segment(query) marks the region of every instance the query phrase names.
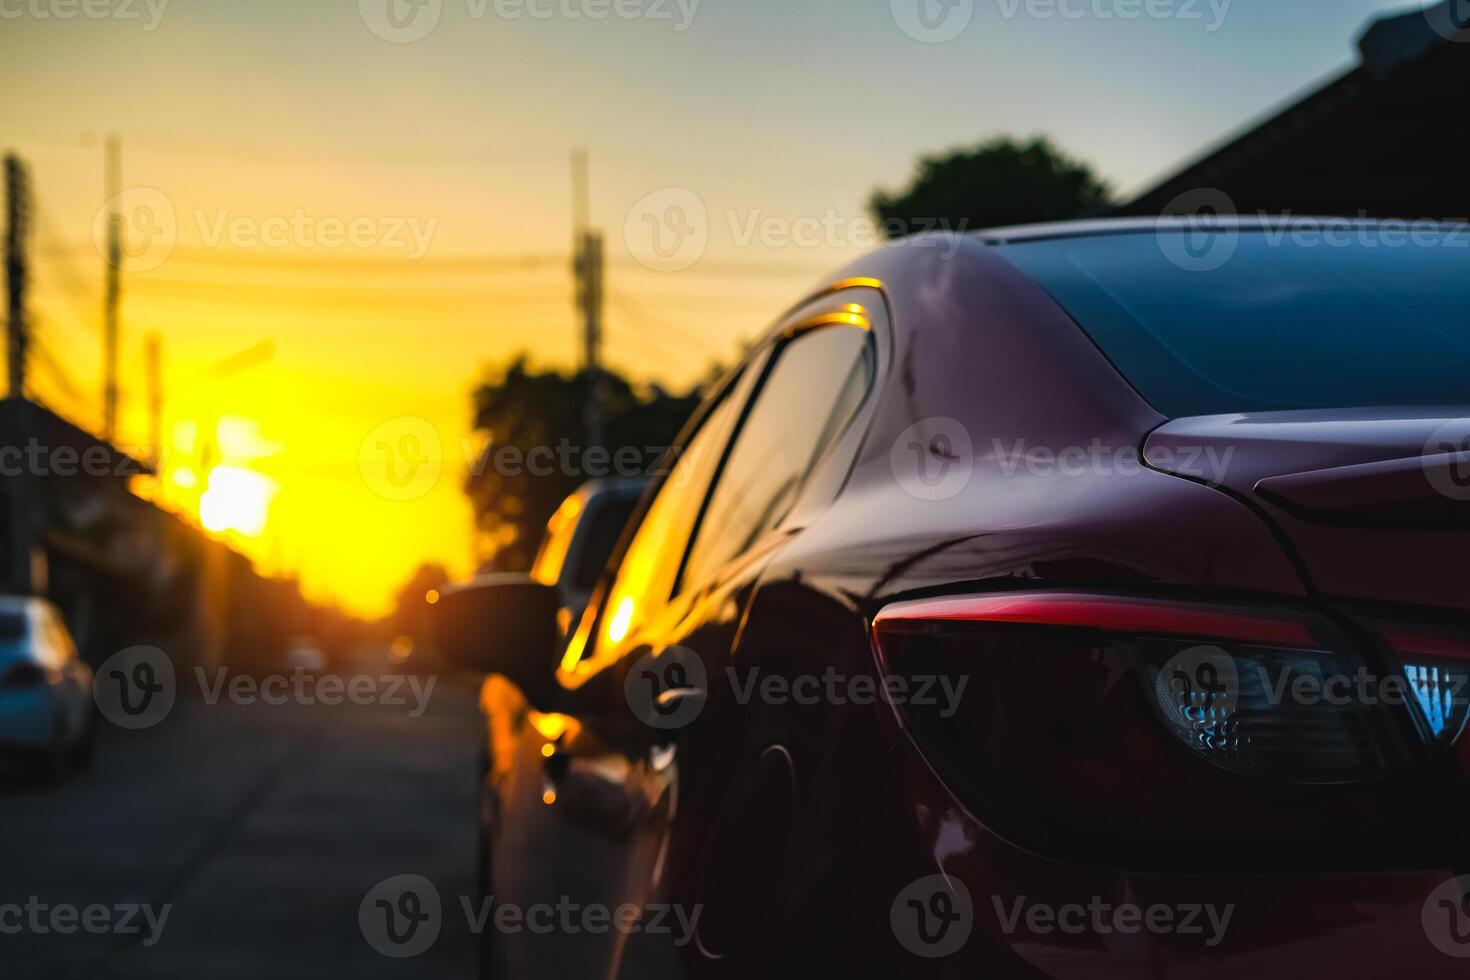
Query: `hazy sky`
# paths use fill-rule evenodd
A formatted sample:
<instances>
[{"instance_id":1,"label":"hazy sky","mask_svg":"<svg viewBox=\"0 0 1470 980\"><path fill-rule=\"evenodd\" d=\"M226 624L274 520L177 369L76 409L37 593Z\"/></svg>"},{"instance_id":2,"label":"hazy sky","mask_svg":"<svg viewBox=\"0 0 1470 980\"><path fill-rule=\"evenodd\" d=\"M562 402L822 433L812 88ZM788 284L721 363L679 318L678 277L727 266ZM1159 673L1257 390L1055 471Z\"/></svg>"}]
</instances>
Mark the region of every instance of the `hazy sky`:
<instances>
[{"instance_id":1,"label":"hazy sky","mask_svg":"<svg viewBox=\"0 0 1470 980\"><path fill-rule=\"evenodd\" d=\"M1372 16L1406 4L1373 0L953 0L949 20L918 20L911 0L397 0L82 0L0 0L0 144L31 164L38 205L34 307L49 363L36 366L36 394L93 429L98 421L102 261L92 234L104 195L100 133L121 134L132 255L124 279L124 442L143 443L142 333L157 330L165 343L167 429L184 443L171 459L189 469L188 432L226 418L223 462L269 475L278 486L263 533L231 536L266 568L302 570L309 593L375 613L421 559L444 560L460 573L472 567L470 515L458 489L466 467L470 388L485 366L527 349L545 364L572 364L575 338L566 256L570 241L569 151L580 144L591 152L593 223L606 229L609 255L608 361L626 373L681 385L755 332L814 279L865 244L864 203L873 187L901 185L918 154L1003 133L1046 133L1124 190L1140 188L1243 125L1352 63L1354 38ZM402 486L373 469L375 453L413 436L436 463ZM651 253L649 214L697 222L704 252ZM221 380L210 364L266 340L275 356ZM172 485L171 498L185 506L199 489Z\"/></svg>"}]
</instances>

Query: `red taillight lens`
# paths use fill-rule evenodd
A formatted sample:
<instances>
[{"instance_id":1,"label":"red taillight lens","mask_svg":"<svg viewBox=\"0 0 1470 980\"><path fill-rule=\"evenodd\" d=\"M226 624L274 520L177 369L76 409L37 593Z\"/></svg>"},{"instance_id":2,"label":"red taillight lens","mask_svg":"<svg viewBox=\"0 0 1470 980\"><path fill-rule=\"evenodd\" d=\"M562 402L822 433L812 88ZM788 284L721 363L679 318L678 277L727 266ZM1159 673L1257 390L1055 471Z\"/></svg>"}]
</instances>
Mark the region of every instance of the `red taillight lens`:
<instances>
[{"instance_id":1,"label":"red taillight lens","mask_svg":"<svg viewBox=\"0 0 1470 980\"><path fill-rule=\"evenodd\" d=\"M1069 859L1146 870L1235 867L1246 871L1444 866L1449 844L1436 807L1391 710L1350 682L1367 674L1350 644L1329 622L1310 613L1090 595L1038 594L927 599L888 607L875 620L875 636L886 674L965 676L964 697L948 713L916 703L902 705L900 715L929 760L978 818L1016 843Z\"/></svg>"}]
</instances>

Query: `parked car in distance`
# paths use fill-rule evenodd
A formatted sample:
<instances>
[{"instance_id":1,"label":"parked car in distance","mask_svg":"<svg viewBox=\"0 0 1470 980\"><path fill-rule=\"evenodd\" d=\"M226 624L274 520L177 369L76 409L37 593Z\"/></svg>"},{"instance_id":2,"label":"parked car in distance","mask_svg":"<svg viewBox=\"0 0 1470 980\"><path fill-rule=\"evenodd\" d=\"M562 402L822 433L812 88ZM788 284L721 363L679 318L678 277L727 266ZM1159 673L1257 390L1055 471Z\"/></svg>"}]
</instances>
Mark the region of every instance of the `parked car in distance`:
<instances>
[{"instance_id":1,"label":"parked car in distance","mask_svg":"<svg viewBox=\"0 0 1470 980\"><path fill-rule=\"evenodd\" d=\"M300 670L313 675L323 672L328 668L328 660L317 639L310 635L302 634L290 637L286 658L286 667L291 670Z\"/></svg>"},{"instance_id":2,"label":"parked car in distance","mask_svg":"<svg viewBox=\"0 0 1470 980\"><path fill-rule=\"evenodd\" d=\"M632 531L563 650L554 620L563 602L554 586L534 579L483 579L440 603L440 640L449 661L497 674L504 704L486 775L482 877L499 904L675 910L653 928L494 935L485 968L494 977L1134 977L1463 976L1470 945L1470 410L1470 256L1464 227L1444 225L1391 239L1393 226L1362 220L1328 242L1318 221L1246 219L1091 221L906 240L859 260L793 307L710 393L679 440L680 464L646 495Z\"/></svg>"},{"instance_id":3,"label":"parked car in distance","mask_svg":"<svg viewBox=\"0 0 1470 980\"><path fill-rule=\"evenodd\" d=\"M529 574L533 581L554 589L560 603L557 614L559 631L565 638L580 619L628 522L648 484L645 479L625 478L589 481L565 499L551 518Z\"/></svg>"},{"instance_id":4,"label":"parked car in distance","mask_svg":"<svg viewBox=\"0 0 1470 980\"><path fill-rule=\"evenodd\" d=\"M48 777L58 777L73 767L88 764L96 729L96 716L92 690L92 670L79 659L74 641L57 610L47 600L31 597L0 597L0 751Z\"/></svg>"}]
</instances>

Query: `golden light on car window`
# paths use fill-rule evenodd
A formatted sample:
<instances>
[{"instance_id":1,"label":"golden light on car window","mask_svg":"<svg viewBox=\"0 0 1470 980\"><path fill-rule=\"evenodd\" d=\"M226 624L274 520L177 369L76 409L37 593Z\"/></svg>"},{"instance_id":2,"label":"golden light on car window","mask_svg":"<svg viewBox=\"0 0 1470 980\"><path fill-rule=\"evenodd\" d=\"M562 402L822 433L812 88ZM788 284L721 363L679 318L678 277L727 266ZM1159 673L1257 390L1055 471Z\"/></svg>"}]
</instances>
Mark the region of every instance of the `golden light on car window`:
<instances>
[{"instance_id":1,"label":"golden light on car window","mask_svg":"<svg viewBox=\"0 0 1470 980\"><path fill-rule=\"evenodd\" d=\"M607 623L607 639L618 644L628 638L628 632L634 625L634 597L626 595L613 612L613 619Z\"/></svg>"},{"instance_id":2,"label":"golden light on car window","mask_svg":"<svg viewBox=\"0 0 1470 980\"><path fill-rule=\"evenodd\" d=\"M527 720L540 735L549 742L555 742L571 729L574 723L570 716L552 713L544 713L532 711L527 716Z\"/></svg>"},{"instance_id":3,"label":"golden light on car window","mask_svg":"<svg viewBox=\"0 0 1470 980\"><path fill-rule=\"evenodd\" d=\"M616 644L626 638L632 626L635 609L635 604L632 596L625 596L618 605L609 623L607 630L607 639Z\"/></svg>"}]
</instances>

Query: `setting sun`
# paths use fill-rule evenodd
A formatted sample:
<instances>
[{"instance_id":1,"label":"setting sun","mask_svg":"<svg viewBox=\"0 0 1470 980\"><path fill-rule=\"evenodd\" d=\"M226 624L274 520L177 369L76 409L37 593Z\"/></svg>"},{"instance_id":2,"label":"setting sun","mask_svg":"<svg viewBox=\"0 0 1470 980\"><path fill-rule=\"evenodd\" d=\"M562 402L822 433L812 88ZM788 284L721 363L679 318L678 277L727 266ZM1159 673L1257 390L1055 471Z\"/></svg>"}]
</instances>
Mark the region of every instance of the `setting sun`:
<instances>
[{"instance_id":1,"label":"setting sun","mask_svg":"<svg viewBox=\"0 0 1470 980\"><path fill-rule=\"evenodd\" d=\"M206 529L216 533L233 531L246 536L257 537L265 530L270 504L277 490L275 482L258 473L233 466L218 466L209 472L208 487L199 500L200 519Z\"/></svg>"}]
</instances>

